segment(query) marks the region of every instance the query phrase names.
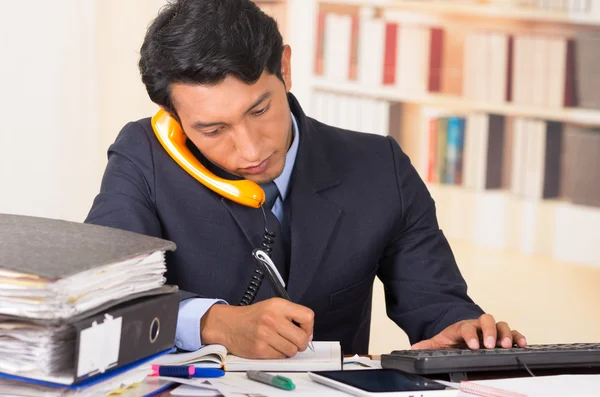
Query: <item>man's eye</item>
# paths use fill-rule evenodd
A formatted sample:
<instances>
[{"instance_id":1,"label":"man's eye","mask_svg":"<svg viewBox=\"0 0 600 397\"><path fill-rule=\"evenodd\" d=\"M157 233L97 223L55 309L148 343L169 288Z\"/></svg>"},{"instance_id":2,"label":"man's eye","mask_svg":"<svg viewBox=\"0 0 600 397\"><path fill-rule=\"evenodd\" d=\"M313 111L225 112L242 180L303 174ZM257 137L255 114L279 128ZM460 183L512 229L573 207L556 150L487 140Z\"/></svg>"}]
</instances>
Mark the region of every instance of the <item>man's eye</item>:
<instances>
[{"instance_id":1,"label":"man's eye","mask_svg":"<svg viewBox=\"0 0 600 397\"><path fill-rule=\"evenodd\" d=\"M203 131L202 134L208 137L214 136L218 134L221 130L222 128L220 127L216 129L211 131Z\"/></svg>"},{"instance_id":2,"label":"man's eye","mask_svg":"<svg viewBox=\"0 0 600 397\"><path fill-rule=\"evenodd\" d=\"M269 110L270 106L270 104L264 108L260 110L253 113L255 117L256 116L259 116L263 114Z\"/></svg>"}]
</instances>

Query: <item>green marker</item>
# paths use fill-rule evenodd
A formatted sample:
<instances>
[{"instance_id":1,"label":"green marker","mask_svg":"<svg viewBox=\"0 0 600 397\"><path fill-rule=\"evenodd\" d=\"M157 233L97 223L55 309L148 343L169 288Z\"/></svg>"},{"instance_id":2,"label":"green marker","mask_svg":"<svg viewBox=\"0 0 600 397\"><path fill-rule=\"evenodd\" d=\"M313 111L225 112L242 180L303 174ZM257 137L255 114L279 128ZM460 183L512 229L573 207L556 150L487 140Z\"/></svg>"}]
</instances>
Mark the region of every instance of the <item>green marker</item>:
<instances>
[{"instance_id":1,"label":"green marker","mask_svg":"<svg viewBox=\"0 0 600 397\"><path fill-rule=\"evenodd\" d=\"M277 375L277 376L266 373L259 371L253 370L249 370L246 374L249 379L273 386L281 389L290 391L295 389L295 385L290 378Z\"/></svg>"}]
</instances>

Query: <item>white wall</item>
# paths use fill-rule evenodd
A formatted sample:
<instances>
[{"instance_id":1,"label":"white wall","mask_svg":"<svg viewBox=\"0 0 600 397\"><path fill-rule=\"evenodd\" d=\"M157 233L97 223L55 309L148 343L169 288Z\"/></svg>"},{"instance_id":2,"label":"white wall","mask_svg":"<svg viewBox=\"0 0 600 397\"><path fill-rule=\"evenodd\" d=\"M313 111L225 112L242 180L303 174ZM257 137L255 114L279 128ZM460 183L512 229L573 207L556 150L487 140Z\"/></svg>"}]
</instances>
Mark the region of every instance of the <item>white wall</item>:
<instances>
[{"instance_id":1,"label":"white wall","mask_svg":"<svg viewBox=\"0 0 600 397\"><path fill-rule=\"evenodd\" d=\"M139 52L148 24L153 20L161 6L165 4L167 0L97 0L95 6L96 17L100 28L98 34L96 42L98 53L98 73L99 95L98 112L103 116L99 118L100 145L105 151L114 140L118 132L127 122L150 116L156 111L157 106L150 101L140 77L138 66Z\"/></svg>"},{"instance_id":2,"label":"white wall","mask_svg":"<svg viewBox=\"0 0 600 397\"><path fill-rule=\"evenodd\" d=\"M3 94L0 98L3 120L0 132L0 212L50 217L81 221L85 216L97 191L104 166L106 149L126 120L150 115L153 107L147 98L137 72L137 58L146 25L164 1L152 0L38 0L31 2L6 2L0 17L0 51L3 55L0 65L0 84Z\"/></svg>"},{"instance_id":3,"label":"white wall","mask_svg":"<svg viewBox=\"0 0 600 397\"><path fill-rule=\"evenodd\" d=\"M0 160L0 212L24 213L43 216L71 218L82 212L84 199L90 198L91 183L87 175L97 169L95 142L97 138L95 103L95 55L93 47L95 32L92 1L66 0L50 2L40 1L33 5L29 2L9 2L0 15L0 51L3 55L0 65L0 83L3 93L0 99L3 111L3 119L0 136L1 155Z\"/></svg>"}]
</instances>

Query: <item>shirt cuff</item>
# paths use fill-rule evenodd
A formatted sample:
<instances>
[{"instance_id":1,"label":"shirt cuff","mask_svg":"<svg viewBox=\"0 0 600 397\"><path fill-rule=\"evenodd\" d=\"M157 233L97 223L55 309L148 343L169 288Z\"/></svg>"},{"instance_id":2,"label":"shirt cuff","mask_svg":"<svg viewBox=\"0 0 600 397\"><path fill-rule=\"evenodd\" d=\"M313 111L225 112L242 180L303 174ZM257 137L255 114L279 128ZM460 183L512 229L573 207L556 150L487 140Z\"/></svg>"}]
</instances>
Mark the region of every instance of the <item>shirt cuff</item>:
<instances>
[{"instance_id":1,"label":"shirt cuff","mask_svg":"<svg viewBox=\"0 0 600 397\"><path fill-rule=\"evenodd\" d=\"M214 304L218 303L227 304L227 302L221 299L190 298L180 302L176 330L175 345L178 349L188 351L195 351L202 347L200 332L200 322L202 317Z\"/></svg>"}]
</instances>

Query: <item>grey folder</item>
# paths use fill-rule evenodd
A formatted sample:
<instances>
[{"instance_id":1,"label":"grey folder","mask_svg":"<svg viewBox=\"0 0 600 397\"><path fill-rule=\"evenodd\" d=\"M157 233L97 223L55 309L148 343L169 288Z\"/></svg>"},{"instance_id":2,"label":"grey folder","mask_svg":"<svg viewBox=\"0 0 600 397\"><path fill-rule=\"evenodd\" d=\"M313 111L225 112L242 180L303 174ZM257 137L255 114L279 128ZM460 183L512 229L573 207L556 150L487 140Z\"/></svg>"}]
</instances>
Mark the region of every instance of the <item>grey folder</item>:
<instances>
[{"instance_id":1,"label":"grey folder","mask_svg":"<svg viewBox=\"0 0 600 397\"><path fill-rule=\"evenodd\" d=\"M165 282L165 251L175 249L175 244L166 240L107 227L52 219L0 214L0 314L22 318L48 320L70 318L111 301L161 287Z\"/></svg>"},{"instance_id":2,"label":"grey folder","mask_svg":"<svg viewBox=\"0 0 600 397\"><path fill-rule=\"evenodd\" d=\"M171 348L174 341L179 301L178 287L165 285L165 252L176 248L174 243L166 240L107 227L60 220L7 214L0 214L0 354L7 358L0 361L0 372L53 383L67 385L100 375L104 370L115 369Z\"/></svg>"},{"instance_id":3,"label":"grey folder","mask_svg":"<svg viewBox=\"0 0 600 397\"><path fill-rule=\"evenodd\" d=\"M175 243L166 240L112 228L101 226L53 219L7 214L0 214L0 268L24 273L28 273L55 280L103 265L121 261L132 257L157 251L175 250Z\"/></svg>"}]
</instances>

